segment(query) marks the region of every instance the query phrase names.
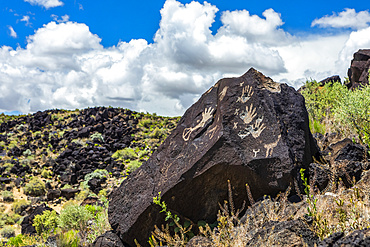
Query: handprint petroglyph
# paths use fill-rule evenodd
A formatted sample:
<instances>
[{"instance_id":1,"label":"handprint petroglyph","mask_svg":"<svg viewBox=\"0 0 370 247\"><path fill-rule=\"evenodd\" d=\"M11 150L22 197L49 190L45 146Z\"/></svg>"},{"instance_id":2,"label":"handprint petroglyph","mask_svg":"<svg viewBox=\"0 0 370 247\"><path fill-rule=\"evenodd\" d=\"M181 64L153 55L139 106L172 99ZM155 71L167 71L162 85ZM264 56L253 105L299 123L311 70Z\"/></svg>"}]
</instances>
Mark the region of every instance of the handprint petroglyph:
<instances>
[{"instance_id":1,"label":"handprint petroglyph","mask_svg":"<svg viewBox=\"0 0 370 247\"><path fill-rule=\"evenodd\" d=\"M250 107L246 106L246 111L244 111L240 114L240 118L242 119L245 124L248 124L253 121L253 120L256 116L257 115L256 112L256 108L253 108L253 104L251 104Z\"/></svg>"},{"instance_id":2,"label":"handprint petroglyph","mask_svg":"<svg viewBox=\"0 0 370 247\"><path fill-rule=\"evenodd\" d=\"M243 130L239 131L238 135L243 139L247 136L251 135L255 138L258 138L264 129L266 128L264 123L262 123L263 118L260 118L256 120L254 124L250 125L249 125Z\"/></svg>"},{"instance_id":3,"label":"handprint petroglyph","mask_svg":"<svg viewBox=\"0 0 370 247\"><path fill-rule=\"evenodd\" d=\"M208 120L213 118L212 114L214 110L212 107L207 108L209 109L206 108L202 114L202 119L196 126L188 128L185 128L183 132L183 137L184 141L188 141L192 132L196 130L205 126L208 121Z\"/></svg>"},{"instance_id":4,"label":"handprint petroglyph","mask_svg":"<svg viewBox=\"0 0 370 247\"><path fill-rule=\"evenodd\" d=\"M238 98L236 102L246 103L253 95L254 93L251 86L248 85L242 88L242 95L239 97Z\"/></svg>"},{"instance_id":5,"label":"handprint petroglyph","mask_svg":"<svg viewBox=\"0 0 370 247\"><path fill-rule=\"evenodd\" d=\"M256 121L256 123L252 125L249 125L246 129L251 133L254 138L255 138L259 137L262 132L265 128L265 124L263 123L262 122L262 118L261 121Z\"/></svg>"}]
</instances>

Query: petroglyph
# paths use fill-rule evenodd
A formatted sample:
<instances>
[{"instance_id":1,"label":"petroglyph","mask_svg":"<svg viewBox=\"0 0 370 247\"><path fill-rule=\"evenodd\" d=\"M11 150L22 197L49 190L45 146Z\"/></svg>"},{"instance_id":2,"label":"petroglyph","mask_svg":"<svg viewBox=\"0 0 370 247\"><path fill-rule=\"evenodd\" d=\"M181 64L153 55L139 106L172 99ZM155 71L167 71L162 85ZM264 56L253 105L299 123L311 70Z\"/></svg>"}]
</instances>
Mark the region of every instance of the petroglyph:
<instances>
[{"instance_id":1,"label":"petroglyph","mask_svg":"<svg viewBox=\"0 0 370 247\"><path fill-rule=\"evenodd\" d=\"M227 92L228 88L228 86L225 86L221 93L219 94L220 100L221 102L223 100Z\"/></svg>"},{"instance_id":2,"label":"petroglyph","mask_svg":"<svg viewBox=\"0 0 370 247\"><path fill-rule=\"evenodd\" d=\"M264 144L264 146L266 149L266 158L272 155L273 150L277 145L281 138L281 135L279 135L276 141L272 143L266 144Z\"/></svg>"},{"instance_id":3,"label":"petroglyph","mask_svg":"<svg viewBox=\"0 0 370 247\"><path fill-rule=\"evenodd\" d=\"M188 141L192 132L196 130L205 126L208 121L209 120L213 118L212 114L214 110L212 107L207 108L209 109L206 108L202 114L202 119L197 125L193 127L187 128L184 129L182 137L183 137L184 141Z\"/></svg>"},{"instance_id":4,"label":"petroglyph","mask_svg":"<svg viewBox=\"0 0 370 247\"><path fill-rule=\"evenodd\" d=\"M254 93L251 86L248 85L242 88L242 95L239 97L238 98L236 102L246 103L253 95Z\"/></svg>"},{"instance_id":5,"label":"petroglyph","mask_svg":"<svg viewBox=\"0 0 370 247\"><path fill-rule=\"evenodd\" d=\"M256 121L255 124L251 125L249 125L246 129L254 138L258 138L262 132L265 128L265 124L263 122L262 124L262 119L257 119L260 121Z\"/></svg>"},{"instance_id":6,"label":"petroglyph","mask_svg":"<svg viewBox=\"0 0 370 247\"><path fill-rule=\"evenodd\" d=\"M210 139L212 139L217 130L218 126L217 125L210 130L209 131L208 135Z\"/></svg>"},{"instance_id":7,"label":"petroglyph","mask_svg":"<svg viewBox=\"0 0 370 247\"><path fill-rule=\"evenodd\" d=\"M256 150L257 149L253 149L254 156L255 158L260 151L260 149Z\"/></svg>"},{"instance_id":8,"label":"petroglyph","mask_svg":"<svg viewBox=\"0 0 370 247\"><path fill-rule=\"evenodd\" d=\"M237 108L236 110L235 108L235 111L234 115L238 115L239 114L239 110L241 110Z\"/></svg>"},{"instance_id":9,"label":"petroglyph","mask_svg":"<svg viewBox=\"0 0 370 247\"><path fill-rule=\"evenodd\" d=\"M240 87L242 87L243 86L245 82L243 81L244 82L240 83Z\"/></svg>"},{"instance_id":10,"label":"petroglyph","mask_svg":"<svg viewBox=\"0 0 370 247\"><path fill-rule=\"evenodd\" d=\"M234 126L233 129L237 129L238 127L238 122L234 122Z\"/></svg>"},{"instance_id":11,"label":"petroglyph","mask_svg":"<svg viewBox=\"0 0 370 247\"><path fill-rule=\"evenodd\" d=\"M279 93L281 92L281 88L280 83L275 82L270 78L266 77L262 79L262 87L270 91L271 92L275 93Z\"/></svg>"},{"instance_id":12,"label":"petroglyph","mask_svg":"<svg viewBox=\"0 0 370 247\"><path fill-rule=\"evenodd\" d=\"M240 117L243 121L246 125L247 124L251 123L256 116L257 116L256 112L256 108L253 107L253 104L251 104L250 107L246 106L246 111L241 112Z\"/></svg>"},{"instance_id":13,"label":"petroglyph","mask_svg":"<svg viewBox=\"0 0 370 247\"><path fill-rule=\"evenodd\" d=\"M263 118L258 118L253 125L249 125L243 130L239 131L238 135L243 139L247 136L252 135L255 139L259 137L263 130L266 128L264 123L262 123Z\"/></svg>"}]
</instances>

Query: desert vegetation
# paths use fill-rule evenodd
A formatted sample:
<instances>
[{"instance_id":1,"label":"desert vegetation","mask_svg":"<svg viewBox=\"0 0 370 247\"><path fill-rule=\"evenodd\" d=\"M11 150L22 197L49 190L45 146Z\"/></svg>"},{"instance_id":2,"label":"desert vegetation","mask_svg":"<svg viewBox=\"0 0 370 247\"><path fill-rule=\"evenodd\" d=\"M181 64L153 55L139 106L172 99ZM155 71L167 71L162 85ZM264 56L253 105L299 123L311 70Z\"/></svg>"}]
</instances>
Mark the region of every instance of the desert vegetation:
<instances>
[{"instance_id":1,"label":"desert vegetation","mask_svg":"<svg viewBox=\"0 0 370 247\"><path fill-rule=\"evenodd\" d=\"M115 188L132 172L145 162L175 127L180 119L135 112L125 109L98 108L72 111L53 110L26 116L12 116L0 115L0 167L1 174L0 233L3 246L21 246L32 245L45 246L49 243L54 243L58 246L88 246L99 236L110 229L107 213L109 193ZM321 160L316 160L312 170L301 170L301 181L297 181L276 197L254 198L247 184L245 202L251 206L236 209L233 203L232 181L228 181L229 199L220 203L216 222L194 222L181 218L166 205L159 194L152 202L159 206L166 217L166 225L156 227L147 243L136 243L140 245L162 246L186 246L189 241L199 241L210 246L253 246L257 244L265 246L283 246L291 241L299 243L303 246L310 246L335 234L349 235L355 231L370 228L370 194L368 165L370 136L370 86L349 90L340 82L332 82L322 85L315 81L308 81L301 90L309 115L310 128L323 154ZM362 166L360 175L352 174L345 168L351 161L337 161L329 145L348 137L354 144L362 146L365 153L358 163ZM42 213L35 215L32 224L36 233L21 233L22 222L37 205L45 208ZM306 238L296 234L285 235L281 229L290 224L307 232ZM321 188L319 182L320 170L328 173L327 184ZM93 165L84 167L77 156L87 159ZM120 121L124 122L123 126L118 125ZM102 129L99 124L105 124ZM76 173L82 169L83 173Z\"/></svg>"},{"instance_id":2,"label":"desert vegetation","mask_svg":"<svg viewBox=\"0 0 370 247\"><path fill-rule=\"evenodd\" d=\"M165 138L176 125L179 118L162 117L152 114L133 112L126 109L101 107L70 111L62 110L53 110L26 115L14 116L0 115L0 181L1 185L0 220L0 237L2 246L25 246L30 245L45 246L52 244L59 246L88 246L100 235L110 229L107 214L108 202L107 197L111 190L119 185L121 181L148 159L151 153L162 143ZM41 207L45 210L34 217L30 226L34 228L34 234L26 230L24 221L36 207ZM74 166L79 166L79 170L87 171L77 177L77 170ZM120 125L119 120L125 124ZM76 152L75 156L70 154ZM63 169L59 170L61 165Z\"/></svg>"}]
</instances>

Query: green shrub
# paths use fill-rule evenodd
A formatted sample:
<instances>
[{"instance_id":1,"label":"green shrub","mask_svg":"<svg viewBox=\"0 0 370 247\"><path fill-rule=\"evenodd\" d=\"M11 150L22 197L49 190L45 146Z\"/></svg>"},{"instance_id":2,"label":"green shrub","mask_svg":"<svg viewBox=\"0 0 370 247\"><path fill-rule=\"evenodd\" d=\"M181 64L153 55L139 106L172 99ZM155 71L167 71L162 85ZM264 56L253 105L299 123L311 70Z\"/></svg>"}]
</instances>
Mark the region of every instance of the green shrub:
<instances>
[{"instance_id":1,"label":"green shrub","mask_svg":"<svg viewBox=\"0 0 370 247\"><path fill-rule=\"evenodd\" d=\"M97 132L93 134L90 136L91 141L92 140L93 141L104 142L104 139L101 133Z\"/></svg>"},{"instance_id":2,"label":"green shrub","mask_svg":"<svg viewBox=\"0 0 370 247\"><path fill-rule=\"evenodd\" d=\"M59 236L57 240L57 246L66 247L78 247L80 243L80 239L78 233L78 231L74 230L70 230L66 232L64 232L61 234Z\"/></svg>"},{"instance_id":3,"label":"green shrub","mask_svg":"<svg viewBox=\"0 0 370 247\"><path fill-rule=\"evenodd\" d=\"M12 202L14 201L14 197L13 192L9 191L3 191L2 190L1 195L3 199L3 201L8 202Z\"/></svg>"},{"instance_id":4,"label":"green shrub","mask_svg":"<svg viewBox=\"0 0 370 247\"><path fill-rule=\"evenodd\" d=\"M23 152L23 156L27 157L32 155L32 153L30 149L27 149L27 150Z\"/></svg>"},{"instance_id":5,"label":"green shrub","mask_svg":"<svg viewBox=\"0 0 370 247\"><path fill-rule=\"evenodd\" d=\"M142 165L142 162L135 160L131 161L127 164L127 172L132 172L138 168Z\"/></svg>"},{"instance_id":6,"label":"green shrub","mask_svg":"<svg viewBox=\"0 0 370 247\"><path fill-rule=\"evenodd\" d=\"M50 170L44 168L41 173L41 176L44 178L52 178L53 172Z\"/></svg>"},{"instance_id":7,"label":"green shrub","mask_svg":"<svg viewBox=\"0 0 370 247\"><path fill-rule=\"evenodd\" d=\"M19 247L24 246L28 246L35 245L39 246L38 244L41 240L36 236L32 236L20 234L16 236L9 238L9 239L6 246Z\"/></svg>"},{"instance_id":8,"label":"green shrub","mask_svg":"<svg viewBox=\"0 0 370 247\"><path fill-rule=\"evenodd\" d=\"M12 204L12 208L13 212L15 212L17 214L21 214L30 204L31 203L24 199L20 199L22 200L18 200Z\"/></svg>"},{"instance_id":9,"label":"green shrub","mask_svg":"<svg viewBox=\"0 0 370 247\"><path fill-rule=\"evenodd\" d=\"M21 218L22 217L18 214L10 213L4 214L3 212L1 215L0 213L0 217L1 225L12 225L19 221Z\"/></svg>"},{"instance_id":10,"label":"green shrub","mask_svg":"<svg viewBox=\"0 0 370 247\"><path fill-rule=\"evenodd\" d=\"M138 124L139 127L148 129L153 124L151 119L141 119Z\"/></svg>"},{"instance_id":11,"label":"green shrub","mask_svg":"<svg viewBox=\"0 0 370 247\"><path fill-rule=\"evenodd\" d=\"M44 233L48 233L52 231L58 227L58 216L55 210L52 211L46 210L40 215L36 215L33 221L33 225L35 228L37 233L40 235Z\"/></svg>"},{"instance_id":12,"label":"green shrub","mask_svg":"<svg viewBox=\"0 0 370 247\"><path fill-rule=\"evenodd\" d=\"M84 207L77 205L71 205L69 206L64 208L61 212L59 219L59 223L60 227L66 230L77 230L82 231L86 230L88 223L88 221L92 219L93 215Z\"/></svg>"},{"instance_id":13,"label":"green shrub","mask_svg":"<svg viewBox=\"0 0 370 247\"><path fill-rule=\"evenodd\" d=\"M3 213L5 211L6 207L4 204L0 204L0 213Z\"/></svg>"},{"instance_id":14,"label":"green shrub","mask_svg":"<svg viewBox=\"0 0 370 247\"><path fill-rule=\"evenodd\" d=\"M40 196L44 195L46 191L45 187L45 183L40 179L36 177L34 177L25 185L24 189L24 193L27 195L34 196Z\"/></svg>"},{"instance_id":15,"label":"green shrub","mask_svg":"<svg viewBox=\"0 0 370 247\"><path fill-rule=\"evenodd\" d=\"M118 150L111 156L115 159L120 160L125 160L129 159L132 160L137 158L138 156L134 149L130 148L124 148L126 149Z\"/></svg>"},{"instance_id":16,"label":"green shrub","mask_svg":"<svg viewBox=\"0 0 370 247\"><path fill-rule=\"evenodd\" d=\"M164 129L159 129L157 126L149 136L150 138L159 139L164 136L164 135L166 131L162 130Z\"/></svg>"},{"instance_id":17,"label":"green shrub","mask_svg":"<svg viewBox=\"0 0 370 247\"><path fill-rule=\"evenodd\" d=\"M330 126L329 122L333 120L334 114L335 109L337 108L339 103L346 94L348 94L348 90L346 86L342 85L340 82L336 82L328 83L321 87L317 81L307 81L304 90L302 90L302 95L304 96L305 100L306 107L309 114L311 131L313 132L326 133L326 128Z\"/></svg>"},{"instance_id":18,"label":"green shrub","mask_svg":"<svg viewBox=\"0 0 370 247\"><path fill-rule=\"evenodd\" d=\"M99 207L95 215L93 224L90 227L91 230L87 236L87 239L89 243L93 243L96 238L111 229L108 219L108 206L106 203L105 207Z\"/></svg>"},{"instance_id":19,"label":"green shrub","mask_svg":"<svg viewBox=\"0 0 370 247\"><path fill-rule=\"evenodd\" d=\"M96 215L104 210L104 208L100 206L96 205L85 205L85 207L93 216L97 216Z\"/></svg>"},{"instance_id":20,"label":"green shrub","mask_svg":"<svg viewBox=\"0 0 370 247\"><path fill-rule=\"evenodd\" d=\"M0 230L0 235L5 238L10 238L15 236L15 229L13 227L9 226L6 226Z\"/></svg>"},{"instance_id":21,"label":"green shrub","mask_svg":"<svg viewBox=\"0 0 370 247\"><path fill-rule=\"evenodd\" d=\"M108 178L109 174L107 170L103 169L98 169L93 172L86 175L85 176L84 180L83 185L82 187L87 188L89 188L88 183L91 179L95 178L100 179L104 178Z\"/></svg>"},{"instance_id":22,"label":"green shrub","mask_svg":"<svg viewBox=\"0 0 370 247\"><path fill-rule=\"evenodd\" d=\"M356 89L343 96L342 100L340 102L338 107L335 112L341 124L348 126L348 128L353 129L356 131L361 141L369 145L370 145L370 85L367 85L361 88Z\"/></svg>"}]
</instances>

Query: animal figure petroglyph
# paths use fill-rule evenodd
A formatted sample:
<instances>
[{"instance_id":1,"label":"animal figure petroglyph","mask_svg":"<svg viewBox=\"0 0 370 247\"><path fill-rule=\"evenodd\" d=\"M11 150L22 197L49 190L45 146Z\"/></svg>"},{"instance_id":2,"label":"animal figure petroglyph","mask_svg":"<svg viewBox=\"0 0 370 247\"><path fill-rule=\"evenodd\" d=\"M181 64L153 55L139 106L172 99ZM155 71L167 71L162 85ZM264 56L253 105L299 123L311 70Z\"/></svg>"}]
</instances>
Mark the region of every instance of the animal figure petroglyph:
<instances>
[{"instance_id":1,"label":"animal figure petroglyph","mask_svg":"<svg viewBox=\"0 0 370 247\"><path fill-rule=\"evenodd\" d=\"M253 95L254 93L251 86L248 85L242 88L242 95L239 97L238 98L236 102L246 103Z\"/></svg>"},{"instance_id":2,"label":"animal figure petroglyph","mask_svg":"<svg viewBox=\"0 0 370 247\"><path fill-rule=\"evenodd\" d=\"M272 155L273 150L277 145L281 138L281 135L279 135L276 141L272 143L266 144L264 144L264 146L266 149L266 158L270 156L271 155Z\"/></svg>"},{"instance_id":3,"label":"animal figure petroglyph","mask_svg":"<svg viewBox=\"0 0 370 247\"><path fill-rule=\"evenodd\" d=\"M208 120L213 118L212 114L214 110L212 107L207 108L209 109L206 108L202 114L202 119L196 126L188 128L185 128L183 132L183 137L184 141L188 141L192 132L196 130L205 126L208 121Z\"/></svg>"},{"instance_id":4,"label":"animal figure petroglyph","mask_svg":"<svg viewBox=\"0 0 370 247\"><path fill-rule=\"evenodd\" d=\"M234 115L238 115L239 114L239 110L241 109L236 108L235 111Z\"/></svg>"}]
</instances>

